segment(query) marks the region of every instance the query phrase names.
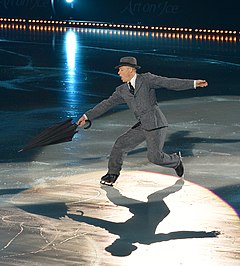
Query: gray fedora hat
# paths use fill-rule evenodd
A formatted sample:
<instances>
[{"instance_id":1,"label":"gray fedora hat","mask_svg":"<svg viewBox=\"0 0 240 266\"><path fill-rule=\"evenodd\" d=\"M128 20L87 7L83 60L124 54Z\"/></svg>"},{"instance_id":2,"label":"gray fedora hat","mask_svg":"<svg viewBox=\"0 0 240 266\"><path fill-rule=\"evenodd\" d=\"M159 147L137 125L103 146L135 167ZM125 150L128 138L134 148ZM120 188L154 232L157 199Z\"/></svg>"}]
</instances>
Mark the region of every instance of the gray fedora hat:
<instances>
[{"instance_id":1,"label":"gray fedora hat","mask_svg":"<svg viewBox=\"0 0 240 266\"><path fill-rule=\"evenodd\" d=\"M141 67L137 65L137 59L134 57L122 57L120 60L120 64L114 68L117 69L122 66L128 66L136 69L140 69Z\"/></svg>"}]
</instances>

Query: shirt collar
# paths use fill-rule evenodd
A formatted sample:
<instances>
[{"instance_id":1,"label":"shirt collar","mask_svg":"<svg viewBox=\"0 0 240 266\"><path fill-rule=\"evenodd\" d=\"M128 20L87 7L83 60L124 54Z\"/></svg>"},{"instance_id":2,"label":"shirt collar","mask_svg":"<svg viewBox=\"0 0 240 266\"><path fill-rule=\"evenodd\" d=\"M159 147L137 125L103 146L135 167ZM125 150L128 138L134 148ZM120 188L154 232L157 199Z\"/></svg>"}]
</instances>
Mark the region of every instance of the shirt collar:
<instances>
[{"instance_id":1,"label":"shirt collar","mask_svg":"<svg viewBox=\"0 0 240 266\"><path fill-rule=\"evenodd\" d=\"M135 88L136 81L137 75L136 73L130 81L129 81L134 88Z\"/></svg>"}]
</instances>

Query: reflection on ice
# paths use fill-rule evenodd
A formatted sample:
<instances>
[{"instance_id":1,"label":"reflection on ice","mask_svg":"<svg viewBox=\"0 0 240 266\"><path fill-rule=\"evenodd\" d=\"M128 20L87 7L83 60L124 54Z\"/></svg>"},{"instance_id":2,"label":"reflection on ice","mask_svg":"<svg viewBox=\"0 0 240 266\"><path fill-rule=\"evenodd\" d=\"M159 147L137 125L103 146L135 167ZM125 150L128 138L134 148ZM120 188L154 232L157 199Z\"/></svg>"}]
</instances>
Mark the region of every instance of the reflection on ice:
<instances>
[{"instance_id":1,"label":"reflection on ice","mask_svg":"<svg viewBox=\"0 0 240 266\"><path fill-rule=\"evenodd\" d=\"M210 192L189 182L171 176L137 171L125 172L116 187L100 187L96 182L96 177L101 176L102 172L98 172L72 176L67 176L61 180L49 181L25 190L13 191L11 201L13 208L1 208L0 214L1 224L2 247L0 251L1 262L8 263L15 260L25 264L38 262L40 258L42 263L49 265L54 262L64 262L64 266L82 262L87 265L91 265L93 261L100 265L109 261L109 265L132 265L136 263L143 265L150 260L152 265L159 265L159 261L169 265L176 265L180 261L184 261L184 265L189 266L198 261L223 265L227 262L234 266L235 260L232 255L239 241L233 241L233 234L238 234L237 227L237 218L231 209L223 202ZM219 248L225 251L227 246L228 253L218 253ZM135 190L125 182L124 179L128 179ZM222 230L220 234L215 230ZM224 220L219 217L225 216ZM232 226L228 226L230 221Z\"/></svg>"}]
</instances>

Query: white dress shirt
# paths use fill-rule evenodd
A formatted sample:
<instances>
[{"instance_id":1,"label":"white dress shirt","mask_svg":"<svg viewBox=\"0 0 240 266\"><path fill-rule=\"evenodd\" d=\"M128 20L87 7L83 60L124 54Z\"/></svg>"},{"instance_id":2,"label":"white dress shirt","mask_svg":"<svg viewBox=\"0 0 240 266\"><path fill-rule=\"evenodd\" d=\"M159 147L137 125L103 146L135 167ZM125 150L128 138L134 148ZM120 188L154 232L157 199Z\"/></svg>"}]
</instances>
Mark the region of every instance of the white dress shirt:
<instances>
[{"instance_id":1,"label":"white dress shirt","mask_svg":"<svg viewBox=\"0 0 240 266\"><path fill-rule=\"evenodd\" d=\"M137 74L136 73L130 81L129 81L135 90L136 78L137 78Z\"/></svg>"}]
</instances>

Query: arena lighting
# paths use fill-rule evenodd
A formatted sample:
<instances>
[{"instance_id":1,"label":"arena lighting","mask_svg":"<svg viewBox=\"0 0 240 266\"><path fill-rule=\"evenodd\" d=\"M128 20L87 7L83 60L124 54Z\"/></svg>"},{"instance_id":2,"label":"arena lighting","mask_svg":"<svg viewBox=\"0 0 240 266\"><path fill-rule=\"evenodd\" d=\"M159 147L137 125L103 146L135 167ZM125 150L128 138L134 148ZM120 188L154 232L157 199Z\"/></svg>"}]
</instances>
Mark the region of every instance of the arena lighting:
<instances>
[{"instance_id":1,"label":"arena lighting","mask_svg":"<svg viewBox=\"0 0 240 266\"><path fill-rule=\"evenodd\" d=\"M73 3L74 0L65 0L66 2L70 4Z\"/></svg>"},{"instance_id":2,"label":"arena lighting","mask_svg":"<svg viewBox=\"0 0 240 266\"><path fill-rule=\"evenodd\" d=\"M44 30L48 25L48 30L54 31L55 29L64 30L64 31L68 28L79 28L83 27L88 29L91 28L103 28L108 30L113 29L125 31L128 29L135 31L140 31L146 33L144 36L148 36L146 32L149 31L153 33L155 37L160 36L158 37L164 36L164 38L167 36L170 38L174 38L179 33L191 33L195 35L195 39L214 40L221 41L228 41L233 42L240 41L239 37L240 31L232 30L218 29L194 28L196 29L189 28L177 27L155 26L140 25L128 24L114 24L103 22L78 21L64 20L57 20L51 19L46 20L38 19L10 18L6 18L0 17L0 22L4 24L0 27L6 29L7 27L10 29L14 27L16 29L26 29L26 27L33 29L33 25L35 30L40 29L37 25L45 25ZM187 38L193 38L193 35L188 34L190 37ZM23 26L17 28L16 24ZM168 35L162 35L161 33L168 33ZM64 28L59 28L56 26L61 26ZM54 0L51 1L54 3Z\"/></svg>"}]
</instances>

